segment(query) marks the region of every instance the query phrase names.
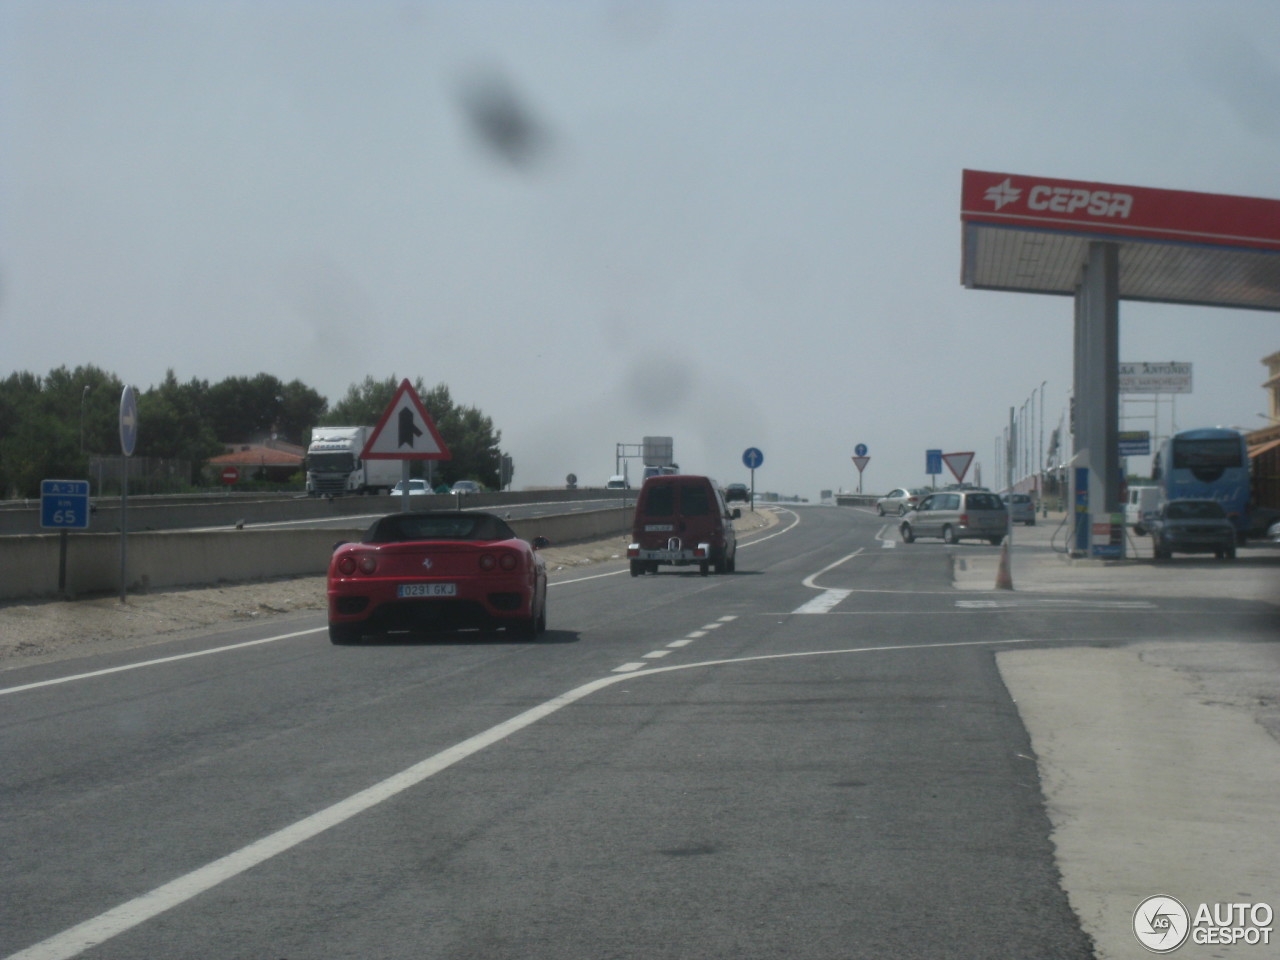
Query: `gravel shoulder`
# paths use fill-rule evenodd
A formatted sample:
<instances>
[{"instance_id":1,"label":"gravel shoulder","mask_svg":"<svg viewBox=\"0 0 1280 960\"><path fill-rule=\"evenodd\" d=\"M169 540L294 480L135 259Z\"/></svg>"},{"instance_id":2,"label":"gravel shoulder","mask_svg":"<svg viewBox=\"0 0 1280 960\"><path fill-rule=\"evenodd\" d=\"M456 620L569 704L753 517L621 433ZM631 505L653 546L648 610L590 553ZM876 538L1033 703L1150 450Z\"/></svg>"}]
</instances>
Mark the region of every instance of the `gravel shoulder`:
<instances>
[{"instance_id":1,"label":"gravel shoulder","mask_svg":"<svg viewBox=\"0 0 1280 960\"><path fill-rule=\"evenodd\" d=\"M223 623L283 620L291 616L326 610L325 576L311 576L130 594L122 604L118 595L92 597L67 601L41 601L0 605L0 671L27 665L154 644ZM628 536L619 536L604 540L549 547L542 552L553 580L577 569L625 559ZM740 536L777 524L775 511L763 507L734 522Z\"/></svg>"}]
</instances>

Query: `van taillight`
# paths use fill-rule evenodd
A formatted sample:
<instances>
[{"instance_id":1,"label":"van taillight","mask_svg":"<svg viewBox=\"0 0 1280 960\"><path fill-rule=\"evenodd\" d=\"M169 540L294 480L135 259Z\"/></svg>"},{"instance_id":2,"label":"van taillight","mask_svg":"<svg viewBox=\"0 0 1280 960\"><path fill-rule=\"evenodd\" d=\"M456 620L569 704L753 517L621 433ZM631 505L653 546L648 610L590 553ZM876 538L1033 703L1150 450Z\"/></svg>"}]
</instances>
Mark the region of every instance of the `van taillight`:
<instances>
[{"instance_id":1,"label":"van taillight","mask_svg":"<svg viewBox=\"0 0 1280 960\"><path fill-rule=\"evenodd\" d=\"M969 519L967 514L961 514L959 518L959 522L961 526L969 526Z\"/></svg>"}]
</instances>

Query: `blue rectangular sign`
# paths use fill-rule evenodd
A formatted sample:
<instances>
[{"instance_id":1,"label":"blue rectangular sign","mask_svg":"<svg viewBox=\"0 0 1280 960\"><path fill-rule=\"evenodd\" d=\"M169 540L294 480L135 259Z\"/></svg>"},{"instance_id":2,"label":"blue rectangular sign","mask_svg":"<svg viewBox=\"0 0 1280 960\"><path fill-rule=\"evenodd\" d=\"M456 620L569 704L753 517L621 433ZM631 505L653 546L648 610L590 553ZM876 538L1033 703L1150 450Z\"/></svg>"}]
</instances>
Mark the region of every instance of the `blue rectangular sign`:
<instances>
[{"instance_id":1,"label":"blue rectangular sign","mask_svg":"<svg viewBox=\"0 0 1280 960\"><path fill-rule=\"evenodd\" d=\"M1120 431L1118 435L1119 449L1119 456L1125 457L1130 456L1140 456L1151 455L1150 431Z\"/></svg>"},{"instance_id":2,"label":"blue rectangular sign","mask_svg":"<svg viewBox=\"0 0 1280 960\"><path fill-rule=\"evenodd\" d=\"M89 482L81 480L43 480L41 484L41 528L72 529L87 529L89 525Z\"/></svg>"},{"instance_id":3,"label":"blue rectangular sign","mask_svg":"<svg viewBox=\"0 0 1280 960\"><path fill-rule=\"evenodd\" d=\"M939 449L926 450L926 475L937 475L943 473L943 451Z\"/></svg>"}]
</instances>

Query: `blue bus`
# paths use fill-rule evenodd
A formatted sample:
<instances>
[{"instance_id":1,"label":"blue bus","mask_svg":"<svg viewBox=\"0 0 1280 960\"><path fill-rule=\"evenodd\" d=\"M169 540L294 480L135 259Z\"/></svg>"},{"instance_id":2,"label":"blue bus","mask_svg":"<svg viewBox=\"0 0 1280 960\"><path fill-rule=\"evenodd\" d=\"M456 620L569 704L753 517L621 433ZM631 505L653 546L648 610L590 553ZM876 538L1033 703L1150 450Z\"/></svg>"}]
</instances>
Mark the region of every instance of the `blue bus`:
<instances>
[{"instance_id":1,"label":"blue bus","mask_svg":"<svg viewBox=\"0 0 1280 960\"><path fill-rule=\"evenodd\" d=\"M1206 428L1179 432L1164 442L1153 463L1153 479L1160 488L1162 500L1185 499L1211 499L1219 501L1237 529L1239 539L1243 541L1247 529L1250 498L1250 464L1244 435L1239 431L1222 428Z\"/></svg>"}]
</instances>

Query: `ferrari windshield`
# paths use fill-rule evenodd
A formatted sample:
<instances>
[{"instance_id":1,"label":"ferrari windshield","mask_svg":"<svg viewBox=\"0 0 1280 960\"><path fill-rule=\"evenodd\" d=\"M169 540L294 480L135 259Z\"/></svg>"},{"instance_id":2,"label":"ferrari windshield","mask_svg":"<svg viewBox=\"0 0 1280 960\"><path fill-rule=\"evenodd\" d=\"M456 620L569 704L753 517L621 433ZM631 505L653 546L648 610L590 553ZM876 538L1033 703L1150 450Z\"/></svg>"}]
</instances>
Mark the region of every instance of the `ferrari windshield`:
<instances>
[{"instance_id":1,"label":"ferrari windshield","mask_svg":"<svg viewBox=\"0 0 1280 960\"><path fill-rule=\"evenodd\" d=\"M426 513L420 512L407 512L383 517L372 525L365 539L368 543L383 543L431 540L474 540L483 541L511 539L516 536L507 524L492 514L447 512Z\"/></svg>"}]
</instances>

